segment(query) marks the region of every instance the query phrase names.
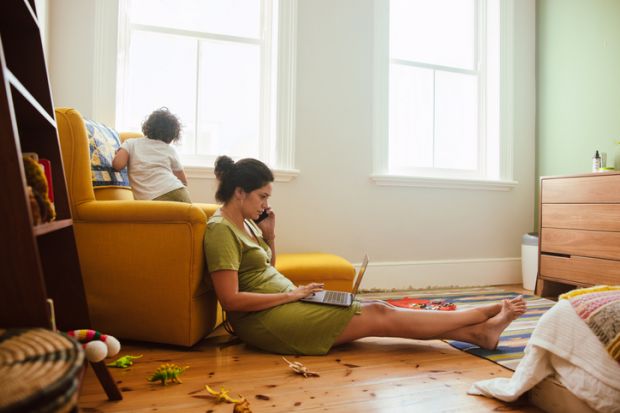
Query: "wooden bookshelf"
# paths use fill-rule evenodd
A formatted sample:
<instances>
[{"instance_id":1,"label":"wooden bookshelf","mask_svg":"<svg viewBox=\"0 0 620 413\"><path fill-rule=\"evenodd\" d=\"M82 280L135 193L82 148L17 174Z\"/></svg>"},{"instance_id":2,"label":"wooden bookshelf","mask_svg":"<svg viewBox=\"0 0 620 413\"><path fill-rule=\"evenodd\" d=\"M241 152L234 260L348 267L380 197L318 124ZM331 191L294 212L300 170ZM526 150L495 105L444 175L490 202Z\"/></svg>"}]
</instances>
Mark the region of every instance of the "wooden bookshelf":
<instances>
[{"instance_id":1,"label":"wooden bookshelf","mask_svg":"<svg viewBox=\"0 0 620 413\"><path fill-rule=\"evenodd\" d=\"M0 328L19 327L52 327L47 299L51 298L54 303L57 326L60 330L89 328L90 324L77 252L52 100L38 21L33 0L4 0L0 6L0 173L4 188L0 203L0 256L3 266L0 276ZM23 152L34 152L51 162L56 220L34 226L28 199L22 156Z\"/></svg>"}]
</instances>

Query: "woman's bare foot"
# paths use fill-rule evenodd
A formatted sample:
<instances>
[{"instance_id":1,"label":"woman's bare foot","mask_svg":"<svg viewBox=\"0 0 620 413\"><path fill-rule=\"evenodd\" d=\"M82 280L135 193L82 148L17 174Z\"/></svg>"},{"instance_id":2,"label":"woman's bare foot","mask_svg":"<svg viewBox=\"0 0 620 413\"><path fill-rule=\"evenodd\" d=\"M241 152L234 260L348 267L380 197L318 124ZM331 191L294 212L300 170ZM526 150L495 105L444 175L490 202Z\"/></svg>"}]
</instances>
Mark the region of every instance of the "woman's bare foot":
<instances>
[{"instance_id":1,"label":"woman's bare foot","mask_svg":"<svg viewBox=\"0 0 620 413\"><path fill-rule=\"evenodd\" d=\"M502 307L502 303L495 303L474 307L473 309L481 312L489 319L500 313ZM522 315L526 310L526 303L522 295L520 295L508 300L518 314L518 315Z\"/></svg>"},{"instance_id":2,"label":"woman's bare foot","mask_svg":"<svg viewBox=\"0 0 620 413\"><path fill-rule=\"evenodd\" d=\"M480 329L476 335L476 339L474 343L485 349L496 349L501 334L509 324L525 312L526 306L522 297L518 297L511 300L503 300L501 311L496 315L480 325Z\"/></svg>"},{"instance_id":3,"label":"woman's bare foot","mask_svg":"<svg viewBox=\"0 0 620 413\"><path fill-rule=\"evenodd\" d=\"M522 295L520 295L516 297L507 301L513 306L513 308L518 315L519 316L525 313L527 309L527 304Z\"/></svg>"},{"instance_id":4,"label":"woman's bare foot","mask_svg":"<svg viewBox=\"0 0 620 413\"><path fill-rule=\"evenodd\" d=\"M489 319L493 317L499 313L501 311L502 307L501 303L492 303L494 304L489 304L476 307L474 307L474 309L483 313L487 319Z\"/></svg>"}]
</instances>

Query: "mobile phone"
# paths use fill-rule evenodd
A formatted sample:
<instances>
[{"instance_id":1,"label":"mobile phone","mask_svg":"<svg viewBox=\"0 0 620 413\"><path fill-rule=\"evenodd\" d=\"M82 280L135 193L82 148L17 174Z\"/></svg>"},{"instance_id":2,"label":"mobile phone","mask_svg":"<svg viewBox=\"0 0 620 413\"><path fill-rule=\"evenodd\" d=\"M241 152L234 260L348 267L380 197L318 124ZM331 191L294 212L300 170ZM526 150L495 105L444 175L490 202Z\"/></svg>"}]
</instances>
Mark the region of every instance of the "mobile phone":
<instances>
[{"instance_id":1,"label":"mobile phone","mask_svg":"<svg viewBox=\"0 0 620 413\"><path fill-rule=\"evenodd\" d=\"M267 210L264 210L256 220L253 221L258 224L259 223L265 219L269 216L269 214Z\"/></svg>"}]
</instances>

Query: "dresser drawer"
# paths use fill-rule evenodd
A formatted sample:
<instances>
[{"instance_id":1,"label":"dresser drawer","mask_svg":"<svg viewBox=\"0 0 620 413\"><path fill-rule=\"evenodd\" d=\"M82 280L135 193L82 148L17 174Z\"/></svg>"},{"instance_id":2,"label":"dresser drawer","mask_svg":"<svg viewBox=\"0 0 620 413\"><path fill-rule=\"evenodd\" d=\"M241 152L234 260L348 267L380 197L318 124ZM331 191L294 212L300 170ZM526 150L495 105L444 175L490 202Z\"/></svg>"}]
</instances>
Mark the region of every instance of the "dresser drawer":
<instances>
[{"instance_id":1,"label":"dresser drawer","mask_svg":"<svg viewBox=\"0 0 620 413\"><path fill-rule=\"evenodd\" d=\"M549 278L564 282L572 282L576 284L587 285L604 284L609 285L620 284L620 261L581 257L560 257L541 254L540 271L540 275L545 278Z\"/></svg>"},{"instance_id":2,"label":"dresser drawer","mask_svg":"<svg viewBox=\"0 0 620 413\"><path fill-rule=\"evenodd\" d=\"M559 178L546 178L542 179L541 203L620 203L620 174L595 174L590 176Z\"/></svg>"},{"instance_id":3,"label":"dresser drawer","mask_svg":"<svg viewBox=\"0 0 620 413\"><path fill-rule=\"evenodd\" d=\"M620 204L542 204L542 227L590 230L613 231L620 231Z\"/></svg>"},{"instance_id":4,"label":"dresser drawer","mask_svg":"<svg viewBox=\"0 0 620 413\"><path fill-rule=\"evenodd\" d=\"M541 252L556 253L561 254L620 260L620 232L591 231L564 229L546 228L542 228L540 240Z\"/></svg>"}]
</instances>

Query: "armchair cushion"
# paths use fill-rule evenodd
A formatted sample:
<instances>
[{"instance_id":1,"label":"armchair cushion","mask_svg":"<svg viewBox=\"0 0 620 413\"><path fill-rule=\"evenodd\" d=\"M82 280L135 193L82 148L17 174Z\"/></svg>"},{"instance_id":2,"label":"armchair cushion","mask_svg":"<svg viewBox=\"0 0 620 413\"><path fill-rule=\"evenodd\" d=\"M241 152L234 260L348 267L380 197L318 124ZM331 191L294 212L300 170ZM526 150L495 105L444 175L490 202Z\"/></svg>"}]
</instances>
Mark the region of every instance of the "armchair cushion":
<instances>
[{"instance_id":1,"label":"armchair cushion","mask_svg":"<svg viewBox=\"0 0 620 413\"><path fill-rule=\"evenodd\" d=\"M114 130L104 125L88 119L84 119L84 123L88 136L91 164L92 183L94 187L108 187L112 186L129 188L128 175L126 168L119 172L115 171L112 165L116 150L120 147L120 139L118 133Z\"/></svg>"},{"instance_id":2,"label":"armchair cushion","mask_svg":"<svg viewBox=\"0 0 620 413\"><path fill-rule=\"evenodd\" d=\"M276 268L284 275L298 285L319 281L324 282L326 289L344 291L352 291L352 282L355 275L355 269L348 261L341 257L333 254L325 253L288 253L286 254L278 254L276 262Z\"/></svg>"}]
</instances>

